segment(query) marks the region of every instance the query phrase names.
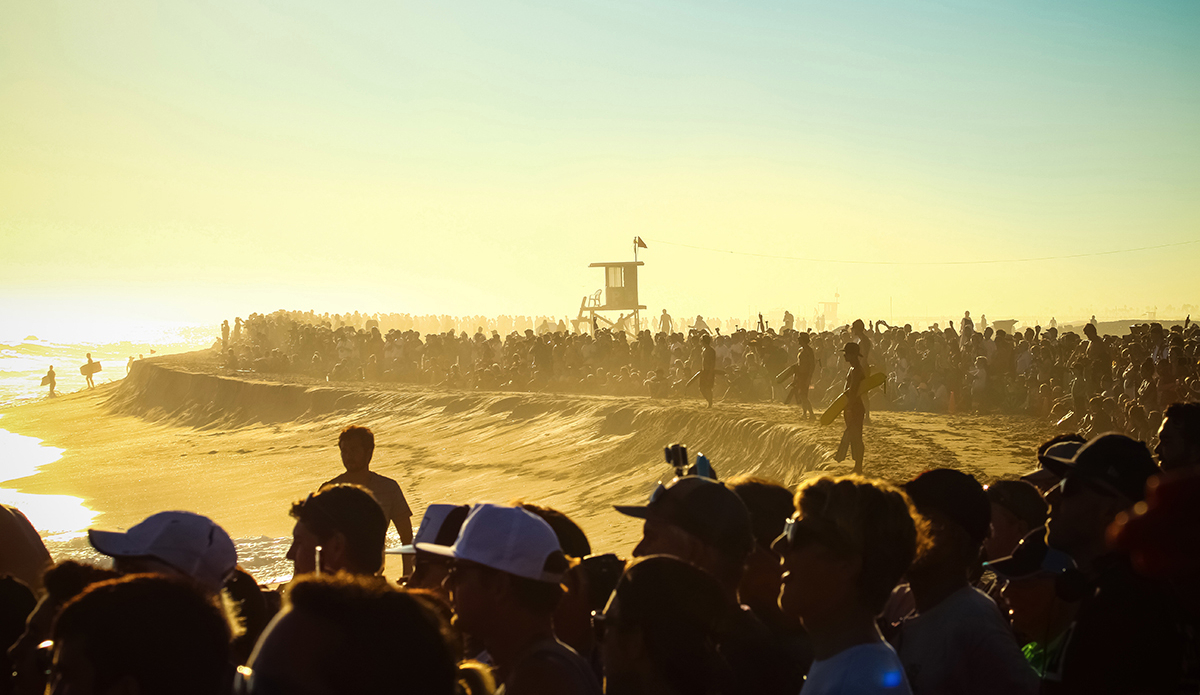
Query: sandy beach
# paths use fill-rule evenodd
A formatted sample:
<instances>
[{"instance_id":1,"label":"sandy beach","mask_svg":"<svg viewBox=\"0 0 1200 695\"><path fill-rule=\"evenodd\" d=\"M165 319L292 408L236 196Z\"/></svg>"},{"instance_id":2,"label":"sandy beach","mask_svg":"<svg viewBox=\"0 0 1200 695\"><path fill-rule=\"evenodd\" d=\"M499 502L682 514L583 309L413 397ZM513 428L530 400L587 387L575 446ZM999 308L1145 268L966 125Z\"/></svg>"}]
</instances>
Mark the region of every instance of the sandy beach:
<instances>
[{"instance_id":1,"label":"sandy beach","mask_svg":"<svg viewBox=\"0 0 1200 695\"><path fill-rule=\"evenodd\" d=\"M708 455L722 476L748 472L794 485L809 474L849 472L851 464L831 460L842 426L798 422L797 409L781 405L720 403L709 411L699 399L676 401L557 394L451 391L387 384L327 384L223 372L210 352L204 351L141 361L124 381L5 410L2 427L65 450L61 459L2 486L27 493L75 495L97 513L96 528L125 528L160 510L187 509L211 516L235 537L282 537L290 535L289 505L341 471L335 441L341 428L351 423L370 426L378 437L373 469L399 480L417 517L428 503L526 500L557 507L581 523L597 551L630 552L639 535L638 522L613 512L611 504L645 501L658 479L670 475L660 449L676 441ZM900 482L930 467L955 467L986 481L1016 475L1034 466L1034 447L1053 433L1052 424L1018 416L875 412L866 433L868 474Z\"/></svg>"}]
</instances>

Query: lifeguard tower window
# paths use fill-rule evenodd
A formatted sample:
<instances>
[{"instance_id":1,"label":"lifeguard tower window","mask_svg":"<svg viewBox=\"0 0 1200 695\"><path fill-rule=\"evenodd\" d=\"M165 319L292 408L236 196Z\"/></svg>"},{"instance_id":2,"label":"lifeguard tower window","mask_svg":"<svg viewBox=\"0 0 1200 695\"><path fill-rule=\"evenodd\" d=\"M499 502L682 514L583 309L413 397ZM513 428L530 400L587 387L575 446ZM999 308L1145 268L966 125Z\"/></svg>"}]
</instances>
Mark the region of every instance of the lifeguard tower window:
<instances>
[{"instance_id":1,"label":"lifeguard tower window","mask_svg":"<svg viewBox=\"0 0 1200 695\"><path fill-rule=\"evenodd\" d=\"M607 288L622 288L625 286L624 279L624 268L619 266L611 266L605 269L607 270L606 285Z\"/></svg>"}]
</instances>

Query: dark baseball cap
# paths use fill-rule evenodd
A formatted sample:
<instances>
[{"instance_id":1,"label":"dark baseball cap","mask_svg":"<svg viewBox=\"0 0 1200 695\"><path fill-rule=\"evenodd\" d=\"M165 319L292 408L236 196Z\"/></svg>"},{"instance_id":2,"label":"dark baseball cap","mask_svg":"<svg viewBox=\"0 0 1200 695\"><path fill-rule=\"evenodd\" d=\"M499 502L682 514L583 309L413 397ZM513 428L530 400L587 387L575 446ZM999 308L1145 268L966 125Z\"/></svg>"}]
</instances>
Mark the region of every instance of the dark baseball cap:
<instances>
[{"instance_id":1,"label":"dark baseball cap","mask_svg":"<svg viewBox=\"0 0 1200 695\"><path fill-rule=\"evenodd\" d=\"M614 505L617 511L628 516L643 519L658 518L679 527L705 543L731 555L744 557L750 553L754 545L750 513L738 495L722 483L705 477L688 476L674 479L669 483L656 489L647 505Z\"/></svg>"},{"instance_id":2,"label":"dark baseball cap","mask_svg":"<svg viewBox=\"0 0 1200 695\"><path fill-rule=\"evenodd\" d=\"M1055 472L1048 467L1046 463L1047 456L1055 460L1056 465L1058 459L1071 459L1084 443L1075 441L1062 441L1049 446L1038 458L1040 467L1021 476L1021 479L1034 485L1041 490L1050 490L1062 480L1061 474Z\"/></svg>"},{"instance_id":3,"label":"dark baseball cap","mask_svg":"<svg viewBox=\"0 0 1200 695\"><path fill-rule=\"evenodd\" d=\"M1017 580L1033 577L1040 574L1053 576L1061 574L1074 567L1074 563L1066 553L1049 547L1046 542L1047 528L1039 527L1023 538L1013 552L1011 556L984 563L983 567L1005 580Z\"/></svg>"},{"instance_id":4,"label":"dark baseball cap","mask_svg":"<svg viewBox=\"0 0 1200 695\"><path fill-rule=\"evenodd\" d=\"M984 489L991 502L1002 507L1027 524L1027 528L1041 527L1046 521L1048 514L1048 505L1037 487L1023 480L999 480Z\"/></svg>"},{"instance_id":5,"label":"dark baseball cap","mask_svg":"<svg viewBox=\"0 0 1200 695\"><path fill-rule=\"evenodd\" d=\"M1046 455L1040 458L1045 467L1066 479L1077 476L1101 487L1120 494L1134 502L1144 500L1146 482L1160 471L1146 445L1125 435L1117 433L1106 433L1097 436L1087 442L1070 459Z\"/></svg>"},{"instance_id":6,"label":"dark baseball cap","mask_svg":"<svg viewBox=\"0 0 1200 695\"><path fill-rule=\"evenodd\" d=\"M963 528L974 543L981 544L990 533L991 513L990 501L981 484L971 475L952 469L934 469L923 473L907 483L904 487L918 511L929 510L940 512Z\"/></svg>"}]
</instances>

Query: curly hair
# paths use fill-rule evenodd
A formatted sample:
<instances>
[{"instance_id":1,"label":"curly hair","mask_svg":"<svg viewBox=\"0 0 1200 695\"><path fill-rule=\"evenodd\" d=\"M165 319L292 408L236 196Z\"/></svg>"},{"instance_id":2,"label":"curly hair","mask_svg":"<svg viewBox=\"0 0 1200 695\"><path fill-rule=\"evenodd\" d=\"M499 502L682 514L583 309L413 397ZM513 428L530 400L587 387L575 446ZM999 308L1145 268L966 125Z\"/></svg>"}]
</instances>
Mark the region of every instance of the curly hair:
<instances>
[{"instance_id":1,"label":"curly hair","mask_svg":"<svg viewBox=\"0 0 1200 695\"><path fill-rule=\"evenodd\" d=\"M875 614L880 613L892 591L919 553L928 546L928 526L904 491L885 482L853 475L838 477L825 476L806 481L797 490L795 504L801 519L822 519L838 530L838 546L830 550L861 556L862 568L855 583L860 602Z\"/></svg>"}]
</instances>

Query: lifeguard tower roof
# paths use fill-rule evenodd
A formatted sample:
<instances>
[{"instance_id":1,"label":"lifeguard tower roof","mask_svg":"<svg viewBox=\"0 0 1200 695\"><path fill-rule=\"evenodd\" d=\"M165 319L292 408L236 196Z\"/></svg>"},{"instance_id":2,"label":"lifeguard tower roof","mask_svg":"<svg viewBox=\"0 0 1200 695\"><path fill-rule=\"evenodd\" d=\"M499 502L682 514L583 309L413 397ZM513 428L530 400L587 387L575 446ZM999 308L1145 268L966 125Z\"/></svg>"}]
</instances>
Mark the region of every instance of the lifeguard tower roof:
<instances>
[{"instance_id":1,"label":"lifeguard tower roof","mask_svg":"<svg viewBox=\"0 0 1200 695\"><path fill-rule=\"evenodd\" d=\"M605 268L604 304L596 309L601 311L628 310L636 311L647 308L638 304L637 267L645 264L639 261L630 261L626 262L593 263L588 266Z\"/></svg>"}]
</instances>

